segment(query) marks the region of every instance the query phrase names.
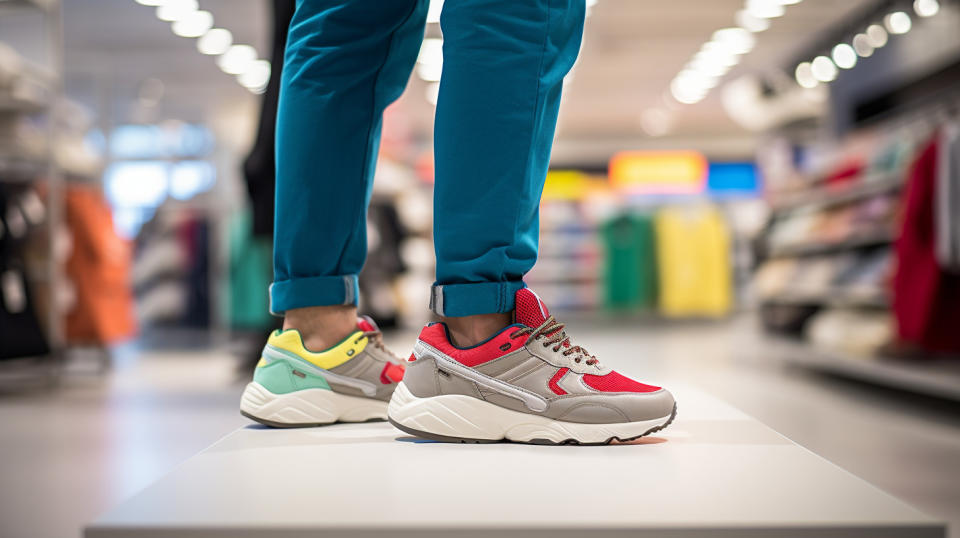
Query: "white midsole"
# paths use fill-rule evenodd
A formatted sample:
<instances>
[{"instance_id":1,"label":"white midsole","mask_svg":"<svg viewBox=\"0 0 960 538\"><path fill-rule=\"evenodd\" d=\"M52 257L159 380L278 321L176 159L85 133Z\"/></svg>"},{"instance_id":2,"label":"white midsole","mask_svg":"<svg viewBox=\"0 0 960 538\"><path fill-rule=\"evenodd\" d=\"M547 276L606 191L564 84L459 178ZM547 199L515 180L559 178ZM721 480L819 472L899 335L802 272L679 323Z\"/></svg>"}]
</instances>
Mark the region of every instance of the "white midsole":
<instances>
[{"instance_id":1,"label":"white midsole","mask_svg":"<svg viewBox=\"0 0 960 538\"><path fill-rule=\"evenodd\" d=\"M374 419L386 419L387 402L378 400L341 394L327 389L306 389L284 394L274 394L255 381L248 384L241 398L241 410L246 413L262 420L292 425L305 424L324 424L336 422L361 422Z\"/></svg>"},{"instance_id":2,"label":"white midsole","mask_svg":"<svg viewBox=\"0 0 960 538\"><path fill-rule=\"evenodd\" d=\"M417 397L401 382L396 389L388 407L389 418L400 425L423 432L450 437L486 440L508 440L522 442L543 439L558 443L570 439L583 443L601 443L613 437L627 439L643 435L656 427L665 425L670 419L670 415L651 420L621 423L595 424L569 422L551 419L547 417L510 410L480 399L465 395L442 395L424 398Z\"/></svg>"}]
</instances>

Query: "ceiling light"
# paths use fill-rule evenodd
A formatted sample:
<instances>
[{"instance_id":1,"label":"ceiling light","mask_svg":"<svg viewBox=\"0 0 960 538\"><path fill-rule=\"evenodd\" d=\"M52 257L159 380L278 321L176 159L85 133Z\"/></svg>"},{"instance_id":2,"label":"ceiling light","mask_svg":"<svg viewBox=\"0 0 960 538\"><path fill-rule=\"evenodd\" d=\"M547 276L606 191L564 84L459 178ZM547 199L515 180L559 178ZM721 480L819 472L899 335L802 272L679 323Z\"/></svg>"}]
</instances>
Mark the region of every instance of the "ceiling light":
<instances>
[{"instance_id":1,"label":"ceiling light","mask_svg":"<svg viewBox=\"0 0 960 538\"><path fill-rule=\"evenodd\" d=\"M885 29L880 24L871 24L866 30L866 34L869 40L869 44L876 49L880 48L886 45L888 41L888 35Z\"/></svg>"},{"instance_id":2,"label":"ceiling light","mask_svg":"<svg viewBox=\"0 0 960 538\"><path fill-rule=\"evenodd\" d=\"M161 20L169 22L173 22L184 18L198 9L197 0L165 0L162 4L157 7L156 16Z\"/></svg>"},{"instance_id":3,"label":"ceiling light","mask_svg":"<svg viewBox=\"0 0 960 538\"><path fill-rule=\"evenodd\" d=\"M219 55L225 53L230 47L233 41L232 35L230 31L222 28L216 28L210 30L198 39L197 44L197 48L202 54L211 55Z\"/></svg>"},{"instance_id":4,"label":"ceiling light","mask_svg":"<svg viewBox=\"0 0 960 538\"><path fill-rule=\"evenodd\" d=\"M940 6L938 0L915 0L913 4L914 11L921 17L930 17L937 14L940 10Z\"/></svg>"},{"instance_id":5,"label":"ceiling light","mask_svg":"<svg viewBox=\"0 0 960 538\"><path fill-rule=\"evenodd\" d=\"M902 11L898 11L888 14L884 19L884 25L889 32L896 35L908 33L912 26L912 22L908 14Z\"/></svg>"},{"instance_id":6,"label":"ceiling light","mask_svg":"<svg viewBox=\"0 0 960 538\"><path fill-rule=\"evenodd\" d=\"M245 87L249 89L256 89L265 87L269 81L271 73L271 65L269 61L260 59L249 62L245 71L237 76L238 82Z\"/></svg>"},{"instance_id":7,"label":"ceiling light","mask_svg":"<svg viewBox=\"0 0 960 538\"><path fill-rule=\"evenodd\" d=\"M748 13L753 16L759 18L766 18L766 19L779 17L783 15L785 11L783 4L778 0L747 0L745 8Z\"/></svg>"},{"instance_id":8,"label":"ceiling light","mask_svg":"<svg viewBox=\"0 0 960 538\"><path fill-rule=\"evenodd\" d=\"M698 102L704 98L709 90L716 85L716 79L704 76L696 72L688 70L684 70L671 82L671 93L678 102L686 104L692 104Z\"/></svg>"},{"instance_id":9,"label":"ceiling light","mask_svg":"<svg viewBox=\"0 0 960 538\"><path fill-rule=\"evenodd\" d=\"M861 33L856 35L852 41L855 52L860 56L865 58L871 56L874 51L874 47L870 42L870 38L865 34Z\"/></svg>"},{"instance_id":10,"label":"ceiling light","mask_svg":"<svg viewBox=\"0 0 960 538\"><path fill-rule=\"evenodd\" d=\"M431 105L436 106L438 99L440 82L431 82L426 85L425 92L425 98Z\"/></svg>"},{"instance_id":11,"label":"ceiling light","mask_svg":"<svg viewBox=\"0 0 960 538\"><path fill-rule=\"evenodd\" d=\"M640 126L648 135L656 137L665 135L670 130L672 121L669 112L661 108L652 108L644 111L640 116Z\"/></svg>"},{"instance_id":12,"label":"ceiling light","mask_svg":"<svg viewBox=\"0 0 960 538\"><path fill-rule=\"evenodd\" d=\"M154 7L155 6L159 6L165 3L167 0L134 0L141 5Z\"/></svg>"},{"instance_id":13,"label":"ceiling light","mask_svg":"<svg viewBox=\"0 0 960 538\"><path fill-rule=\"evenodd\" d=\"M796 67L795 76L797 82L801 87L810 89L815 87L819 84L817 79L813 74L811 62L803 62Z\"/></svg>"},{"instance_id":14,"label":"ceiling light","mask_svg":"<svg viewBox=\"0 0 960 538\"><path fill-rule=\"evenodd\" d=\"M218 57L217 64L225 72L229 74L238 75L245 72L249 64L257 59L257 53L255 49L248 45L232 45L225 53Z\"/></svg>"},{"instance_id":15,"label":"ceiling light","mask_svg":"<svg viewBox=\"0 0 960 538\"><path fill-rule=\"evenodd\" d=\"M720 77L726 74L732 66L725 64L696 58L688 64L688 69L708 77Z\"/></svg>"},{"instance_id":16,"label":"ceiling light","mask_svg":"<svg viewBox=\"0 0 960 538\"><path fill-rule=\"evenodd\" d=\"M430 0L427 14L426 23L439 23L443 6L444 0Z\"/></svg>"},{"instance_id":17,"label":"ceiling light","mask_svg":"<svg viewBox=\"0 0 960 538\"><path fill-rule=\"evenodd\" d=\"M836 66L845 69L851 69L857 64L857 55L854 49L850 45L843 43L837 45L833 48L831 56Z\"/></svg>"},{"instance_id":18,"label":"ceiling light","mask_svg":"<svg viewBox=\"0 0 960 538\"><path fill-rule=\"evenodd\" d=\"M755 33L764 31L769 28L771 23L768 19L754 16L745 10L741 10L736 13L735 18L737 25L745 29Z\"/></svg>"},{"instance_id":19,"label":"ceiling light","mask_svg":"<svg viewBox=\"0 0 960 538\"><path fill-rule=\"evenodd\" d=\"M837 67L828 57L820 55L814 59L811 64L812 73L816 79L822 82L829 82L835 80L837 73Z\"/></svg>"},{"instance_id":20,"label":"ceiling light","mask_svg":"<svg viewBox=\"0 0 960 538\"><path fill-rule=\"evenodd\" d=\"M712 36L713 41L725 47L731 52L735 54L744 54L752 50L755 43L755 38L752 33L742 28L725 28L716 31Z\"/></svg>"},{"instance_id":21,"label":"ceiling light","mask_svg":"<svg viewBox=\"0 0 960 538\"><path fill-rule=\"evenodd\" d=\"M172 23L172 29L173 33L181 37L194 38L202 36L213 27L213 17L211 13L207 11L195 11Z\"/></svg>"},{"instance_id":22,"label":"ceiling light","mask_svg":"<svg viewBox=\"0 0 960 538\"><path fill-rule=\"evenodd\" d=\"M718 64L727 67L731 67L735 65L739 62L739 56L731 52L727 48L720 46L715 47L710 47L703 50L694 55L691 63L704 64ZM716 44L711 42L707 44Z\"/></svg>"}]
</instances>

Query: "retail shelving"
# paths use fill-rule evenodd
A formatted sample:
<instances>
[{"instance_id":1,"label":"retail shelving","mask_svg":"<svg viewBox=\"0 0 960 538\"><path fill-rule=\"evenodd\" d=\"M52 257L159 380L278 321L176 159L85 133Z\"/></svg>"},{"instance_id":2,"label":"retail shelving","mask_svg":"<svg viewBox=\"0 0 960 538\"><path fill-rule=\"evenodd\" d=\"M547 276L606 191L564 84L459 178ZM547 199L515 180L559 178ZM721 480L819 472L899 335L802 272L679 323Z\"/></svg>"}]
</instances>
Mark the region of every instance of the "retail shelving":
<instances>
[{"instance_id":1,"label":"retail shelving","mask_svg":"<svg viewBox=\"0 0 960 538\"><path fill-rule=\"evenodd\" d=\"M868 177L850 185L844 184L833 186L816 182L811 190L777 195L771 195L771 205L775 211L783 211L802 207L810 209L833 206L855 201L871 196L899 189L903 184L903 178L901 174L895 173L886 173Z\"/></svg>"},{"instance_id":2,"label":"retail shelving","mask_svg":"<svg viewBox=\"0 0 960 538\"><path fill-rule=\"evenodd\" d=\"M19 85L0 93L0 114L10 117L23 115L40 118L43 126L44 149L36 155L24 156L14 147L0 155L0 182L21 190L36 186L44 193L45 216L36 233L44 235L38 244L44 245L42 265L25 272L29 284L41 284L45 290L43 294L42 323L50 353L4 360L0 378L5 386L26 386L31 379L43 382L55 382L61 371L64 340L64 314L57 290L62 289L65 278L57 252L59 242L56 238L65 221L64 206L65 173L57 163L55 152L58 105L62 91L63 58L61 5L59 0L0 0L0 13L38 13L37 21L46 53L43 66L24 59L20 65Z\"/></svg>"},{"instance_id":3,"label":"retail shelving","mask_svg":"<svg viewBox=\"0 0 960 538\"><path fill-rule=\"evenodd\" d=\"M782 337L770 337L770 344L773 351L772 355L787 363L873 383L897 389L956 401L960 401L960 362L954 359L938 359L920 358L913 360L878 357L859 356L832 350L824 350L802 342Z\"/></svg>"},{"instance_id":4,"label":"retail shelving","mask_svg":"<svg viewBox=\"0 0 960 538\"><path fill-rule=\"evenodd\" d=\"M895 238L894 230L882 230L855 234L845 239L837 241L807 241L772 247L769 253L771 257L790 257L829 253L876 246L891 243Z\"/></svg>"},{"instance_id":5,"label":"retail shelving","mask_svg":"<svg viewBox=\"0 0 960 538\"><path fill-rule=\"evenodd\" d=\"M881 290L870 291L866 293L858 292L852 292L842 289L832 289L821 292L813 293L786 293L761 299L763 304L784 305L803 305L841 307L854 308L858 307L871 308L889 308L890 302L889 295Z\"/></svg>"}]
</instances>

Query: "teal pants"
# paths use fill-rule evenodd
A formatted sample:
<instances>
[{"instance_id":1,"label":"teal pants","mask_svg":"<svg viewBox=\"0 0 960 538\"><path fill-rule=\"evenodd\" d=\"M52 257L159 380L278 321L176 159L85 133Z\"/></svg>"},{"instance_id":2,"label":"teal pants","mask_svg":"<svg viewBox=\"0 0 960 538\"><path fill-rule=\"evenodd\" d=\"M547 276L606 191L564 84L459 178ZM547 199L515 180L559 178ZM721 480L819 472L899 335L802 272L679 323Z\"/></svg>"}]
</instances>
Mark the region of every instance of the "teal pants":
<instances>
[{"instance_id":1,"label":"teal pants","mask_svg":"<svg viewBox=\"0 0 960 538\"><path fill-rule=\"evenodd\" d=\"M512 311L514 294L537 259L539 201L549 161L563 79L578 55L584 19L584 0L446 0L441 18L444 63L435 120L434 237L437 267L430 305L439 315L458 316ZM417 57L424 33L427 0L298 0L285 51L277 124L277 186L271 311L278 314L292 308L357 303L357 278L366 257L366 209L370 197L383 110L402 94Z\"/></svg>"}]
</instances>

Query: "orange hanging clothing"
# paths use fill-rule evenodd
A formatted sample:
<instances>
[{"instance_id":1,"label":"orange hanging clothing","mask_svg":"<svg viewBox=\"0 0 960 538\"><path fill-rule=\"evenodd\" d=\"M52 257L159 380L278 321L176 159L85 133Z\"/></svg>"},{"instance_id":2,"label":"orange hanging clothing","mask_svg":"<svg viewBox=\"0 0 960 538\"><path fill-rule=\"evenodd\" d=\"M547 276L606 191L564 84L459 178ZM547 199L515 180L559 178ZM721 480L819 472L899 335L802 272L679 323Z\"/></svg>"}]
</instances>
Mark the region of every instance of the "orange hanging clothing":
<instances>
[{"instance_id":1,"label":"orange hanging clothing","mask_svg":"<svg viewBox=\"0 0 960 538\"><path fill-rule=\"evenodd\" d=\"M130 243L116 235L110 208L100 192L90 187L72 184L66 191L67 220L73 242L73 248L66 265L66 272L76 291L76 303L66 318L66 335L68 343L102 345L114 343L132 337L137 332L130 280L132 254Z\"/></svg>"}]
</instances>

